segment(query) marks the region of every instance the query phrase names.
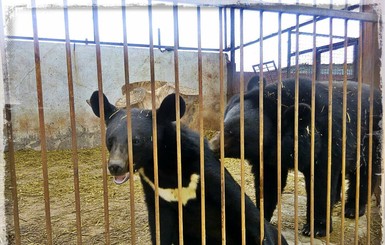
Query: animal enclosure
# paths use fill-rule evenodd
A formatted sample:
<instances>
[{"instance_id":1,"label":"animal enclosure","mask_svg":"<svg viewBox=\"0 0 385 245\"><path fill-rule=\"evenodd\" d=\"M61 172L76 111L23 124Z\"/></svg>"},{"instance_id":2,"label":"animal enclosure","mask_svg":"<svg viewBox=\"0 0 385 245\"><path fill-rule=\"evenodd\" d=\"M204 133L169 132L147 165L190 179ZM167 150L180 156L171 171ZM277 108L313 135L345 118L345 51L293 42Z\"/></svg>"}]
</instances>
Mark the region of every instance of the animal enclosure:
<instances>
[{"instance_id":1,"label":"animal enclosure","mask_svg":"<svg viewBox=\"0 0 385 245\"><path fill-rule=\"evenodd\" d=\"M212 140L219 131L219 153L221 181L225 182L223 172L226 168L240 186L240 195L247 194L260 209L261 217L266 217L263 188L272 183L277 186L277 204L271 220L261 219L260 224L269 223L291 244L318 244L322 242L333 244L382 244L381 194L379 183L372 186L371 173L382 176L381 145L383 134L378 121L381 116L374 113L376 106L382 108L382 97L374 93L383 86L380 77L380 57L378 35L380 10L377 3L350 1L345 4L333 3L296 4L290 1L283 3L247 3L227 1L220 4L184 1L150 1L145 5L137 5L124 1L112 4L93 0L91 4L81 6L65 1L48 6L32 1L19 5L0 1L4 29L1 33L5 104L5 187L6 237L9 244L151 244L148 210L139 174L134 172L134 162L129 159L127 163L130 174L129 182L116 186L108 169L109 155L103 109L98 119L86 101L96 89L106 94L112 104L129 111L134 108L156 110L167 95L175 93L186 100L186 114L174 122L177 132L182 123L200 134L199 145L203 145L203 139ZM332 98L350 96L349 91L329 95L327 106L321 110L329 117L325 120L328 150L317 154L317 137L324 137L314 123L318 116L314 105L309 102L309 125L305 129L310 150L305 154L298 145L301 140L301 105L305 102L297 97L299 90L294 93L292 140L293 147L292 162L286 163L277 155L276 166L294 164L288 174L287 186L280 177L264 183L253 175L255 167L263 177L265 156L260 158L254 167L245 156L245 146L252 145L261 157L266 152L283 152L286 144L281 141L285 134L283 125L287 124L278 111L275 115L278 124L265 134L263 129L270 126L258 115L259 137L254 141L244 140L252 133L248 130L244 112L240 113L239 159L226 157L225 144L225 112L227 103L234 102L233 95L245 96L250 79L257 75L260 82L255 86L259 93L254 99L259 103L260 115L270 106L259 99L266 89L277 88L276 110L287 107L280 102L287 88L280 86L287 79L294 79L295 89L299 89L299 79L307 78L314 94L308 95L315 101L318 95L315 86L321 83L331 91L338 84L357 83L357 93L352 100L358 101L356 107L342 109L341 137L332 138L333 108L339 108ZM368 179L357 177L357 186L346 181L342 170L337 201L324 200L331 219L326 218L326 236L314 235L314 201L320 193L308 193L305 182L309 181L314 189L314 168L316 155L324 153L331 169L334 142L342 142L341 151L345 142L356 146L354 165L359 173L369 171ZM345 218L345 201L348 188L354 188L356 209L362 199L366 200L365 214L360 216L358 210L353 219ZM299 167L301 158L308 154L312 168L311 179L307 180ZM177 208L179 223L178 241L183 241L183 204L180 196ZM347 142L347 136L342 132L352 120L357 120L354 142ZM274 150L264 146L269 135L277 135ZM226 220L223 189L218 195L221 200L221 217ZM204 238L211 231L203 217L201 234ZM368 187L369 194L360 200L360 183ZM180 137L176 137L176 157L182 156ZM151 139L156 149L153 153L155 160L163 147ZM161 240L160 224L156 223L155 235L157 243ZM310 235L302 235L302 226L309 224ZM183 162L178 162L178 178L182 178ZM128 155L136 154L128 142L126 148ZM155 220L160 219L159 207L154 206ZM249 108L243 99L239 99L239 108ZM226 232L222 223L222 242L226 241ZM323 185L332 186L329 174ZM211 181L200 174L200 183ZM177 194L183 187L181 183L174 187ZM244 216L239 230L245 231ZM331 196L332 187L327 187L327 197ZM127 119L127 135L132 132ZM157 133L158 128L154 123L152 130ZM203 169L205 164L201 161L198 166ZM155 186L154 192L165 186ZM154 183L161 177L154 175ZM277 175L283 174L278 166ZM198 154L205 155L201 147ZM203 187L201 199L205 199ZM363 93L363 86L369 93ZM155 170L158 163L154 160Z\"/></svg>"}]
</instances>

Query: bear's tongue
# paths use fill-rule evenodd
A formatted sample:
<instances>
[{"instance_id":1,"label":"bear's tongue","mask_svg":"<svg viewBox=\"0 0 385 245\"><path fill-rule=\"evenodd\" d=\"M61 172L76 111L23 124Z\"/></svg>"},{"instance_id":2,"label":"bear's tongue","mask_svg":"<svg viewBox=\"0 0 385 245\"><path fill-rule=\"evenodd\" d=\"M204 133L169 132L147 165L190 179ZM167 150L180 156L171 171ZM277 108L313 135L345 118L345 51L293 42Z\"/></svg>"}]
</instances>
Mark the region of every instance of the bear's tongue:
<instances>
[{"instance_id":1,"label":"bear's tongue","mask_svg":"<svg viewBox=\"0 0 385 245\"><path fill-rule=\"evenodd\" d=\"M124 175L118 176L114 176L114 183L119 185L125 183L129 178L129 172L128 172Z\"/></svg>"}]
</instances>

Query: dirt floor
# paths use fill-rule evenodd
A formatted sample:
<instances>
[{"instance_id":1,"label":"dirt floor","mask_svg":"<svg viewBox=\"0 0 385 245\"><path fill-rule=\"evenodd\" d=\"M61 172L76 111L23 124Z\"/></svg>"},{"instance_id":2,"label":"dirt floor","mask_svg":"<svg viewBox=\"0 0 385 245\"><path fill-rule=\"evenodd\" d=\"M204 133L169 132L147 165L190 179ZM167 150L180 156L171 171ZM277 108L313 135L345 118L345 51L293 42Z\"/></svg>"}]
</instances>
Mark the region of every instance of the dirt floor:
<instances>
[{"instance_id":1,"label":"dirt floor","mask_svg":"<svg viewBox=\"0 0 385 245\"><path fill-rule=\"evenodd\" d=\"M15 152L18 202L21 236L21 244L46 244L46 229L44 193L40 152L29 150ZM49 185L49 194L53 244L77 244L77 238L73 168L71 151L52 151L47 154ZM100 149L89 149L78 151L80 194L82 244L106 244L102 170ZM113 183L110 176L108 177L109 238L111 244L129 244L131 240L130 207L130 188L128 183L118 186ZM135 227L137 244L150 244L147 216L147 211L144 201L139 176L134 176ZM294 244L294 204L292 173L288 185L283 194L283 214L282 230L289 243ZM9 164L7 166L6 195L7 229L9 244L15 244L15 235L12 196L10 182ZM371 244L380 244L381 232L380 226L381 222L377 207L373 206L372 212L371 239ZM331 244L339 244L340 238L340 208L338 204L333 213L333 226L334 230L330 237ZM305 220L306 199L303 187L303 182L299 183L300 194L298 198L299 206L298 226L300 230ZM255 200L253 178L250 173L249 165L245 164L246 192ZM240 179L239 160L227 159L225 165L238 182ZM354 239L354 221L346 220L345 225L345 244L351 243ZM359 244L366 244L366 216L359 219ZM309 244L309 238L298 236L299 244ZM316 240L314 244L325 244L324 240ZM276 225L276 213L272 221Z\"/></svg>"}]
</instances>

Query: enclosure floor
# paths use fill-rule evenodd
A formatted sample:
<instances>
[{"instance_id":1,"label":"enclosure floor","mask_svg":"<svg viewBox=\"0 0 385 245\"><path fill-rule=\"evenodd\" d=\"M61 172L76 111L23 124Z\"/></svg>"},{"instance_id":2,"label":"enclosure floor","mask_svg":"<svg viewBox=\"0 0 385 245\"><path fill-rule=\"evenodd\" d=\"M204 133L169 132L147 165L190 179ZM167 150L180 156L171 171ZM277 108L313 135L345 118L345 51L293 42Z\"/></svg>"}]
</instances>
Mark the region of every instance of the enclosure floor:
<instances>
[{"instance_id":1,"label":"enclosure floor","mask_svg":"<svg viewBox=\"0 0 385 245\"><path fill-rule=\"evenodd\" d=\"M29 151L19 151L15 154L21 238L21 244L46 244L46 226L42 180L41 156L38 151L27 150ZM77 244L77 237L75 203L72 155L71 151L52 151L47 154L52 235L53 244ZM80 193L82 244L106 244L105 225L101 155L100 149L78 150L78 165ZM131 233L135 230L136 244L150 244L150 238L147 219L147 211L139 177L134 175L135 229L132 229L130 222L130 188L129 183L118 186L113 183L109 175L107 179L108 192L109 228L109 238L111 244L129 244L132 238ZM288 184L284 191L282 201L282 232L290 244L294 244L294 216L293 173L290 173ZM9 163L7 163L6 183L6 202L7 236L9 244L15 244L15 231L13 223L13 210L10 180ZM374 204L372 210L371 244L380 244L381 234L381 220L377 209ZM299 192L298 227L300 231L305 220L306 202L306 197L303 186L302 176L300 174ZM330 236L330 244L340 244L340 207L338 203L333 211L333 231ZM255 201L253 177L250 173L250 167L246 162L245 167L245 192ZM226 159L225 166L239 183L241 181L240 173L239 160L231 159ZM345 219L345 245L354 242L354 221ZM359 244L366 244L366 215L359 219ZM297 244L310 244L309 238L299 235ZM316 239L315 244L325 244L325 239ZM271 222L276 225L276 212Z\"/></svg>"}]
</instances>

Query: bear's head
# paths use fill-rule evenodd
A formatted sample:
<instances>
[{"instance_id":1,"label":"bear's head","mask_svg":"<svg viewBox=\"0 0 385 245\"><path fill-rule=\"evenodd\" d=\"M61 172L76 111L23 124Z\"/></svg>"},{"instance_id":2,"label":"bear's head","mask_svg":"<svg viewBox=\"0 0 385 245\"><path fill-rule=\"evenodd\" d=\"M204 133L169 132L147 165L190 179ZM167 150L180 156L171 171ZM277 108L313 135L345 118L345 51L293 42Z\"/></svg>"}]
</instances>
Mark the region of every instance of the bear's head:
<instances>
[{"instance_id":1,"label":"bear's head","mask_svg":"<svg viewBox=\"0 0 385 245\"><path fill-rule=\"evenodd\" d=\"M244 116L243 120L244 126L245 158L249 160L259 160L259 123L260 119L259 106L259 84L253 83L254 86L249 86L247 91L244 95ZM239 94L234 96L229 100L225 109L224 120L224 141L225 157L239 158L241 154L240 147L241 134L240 127L241 119L240 110L241 112L240 98ZM264 135L270 135L274 128L273 121L275 115L270 115L265 112L272 110L265 107L272 106L272 103L266 103L265 101L264 117ZM210 141L210 147L218 157L220 150L220 133L217 133ZM272 134L270 138L265 138L264 145L268 145L274 136Z\"/></svg>"},{"instance_id":2,"label":"bear's head","mask_svg":"<svg viewBox=\"0 0 385 245\"><path fill-rule=\"evenodd\" d=\"M108 169L110 174L114 176L114 183L121 184L127 181L129 177L128 162L129 157L128 150L127 112L125 109L119 109L110 103L103 93L104 120L106 124L106 145L109 152ZM133 157L134 171L146 166L153 167L153 119L152 110L148 110L132 108L130 112L131 116L132 141ZM162 140L163 133L166 128L170 127L176 119L176 94L170 94L164 98L160 106L156 111L156 125L158 142L158 146ZM99 92L95 91L88 102L96 116L100 118ZM185 102L181 97L179 98L180 110L180 117L184 116L185 108Z\"/></svg>"}]
</instances>

